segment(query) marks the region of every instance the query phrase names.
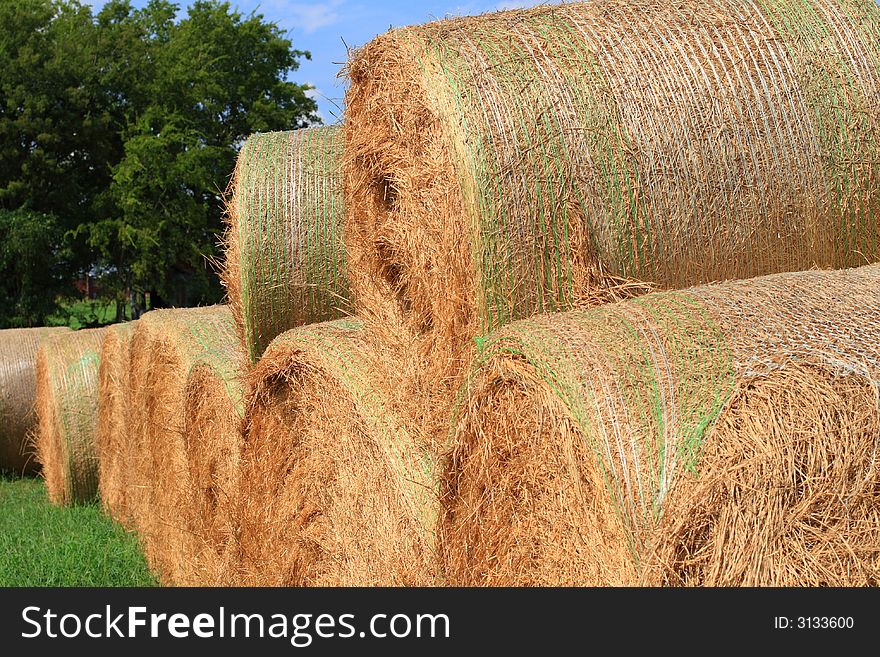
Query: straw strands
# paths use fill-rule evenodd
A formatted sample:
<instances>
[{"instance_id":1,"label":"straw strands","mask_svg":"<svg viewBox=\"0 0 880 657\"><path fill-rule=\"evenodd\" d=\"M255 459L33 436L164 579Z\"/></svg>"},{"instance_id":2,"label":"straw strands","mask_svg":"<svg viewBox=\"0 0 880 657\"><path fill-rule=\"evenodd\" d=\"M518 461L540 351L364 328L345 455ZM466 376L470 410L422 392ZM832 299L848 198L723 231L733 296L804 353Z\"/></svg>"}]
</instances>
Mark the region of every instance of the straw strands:
<instances>
[{"instance_id":1,"label":"straw strands","mask_svg":"<svg viewBox=\"0 0 880 657\"><path fill-rule=\"evenodd\" d=\"M734 393L728 410L720 416L704 448L698 476L688 472L670 494L644 575L647 582L660 585L877 586L880 582L880 515L877 467L880 408L877 383L859 375L839 376L836 371L796 364L746 382Z\"/></svg>"},{"instance_id":2,"label":"straw strands","mask_svg":"<svg viewBox=\"0 0 880 657\"><path fill-rule=\"evenodd\" d=\"M252 135L245 143L240 153L232 185L232 197L227 211L226 262L223 277L234 313L251 361L255 362L275 336L290 328L340 317L350 310L345 253L342 241L342 204L339 166L342 144L341 130L336 126Z\"/></svg>"},{"instance_id":3,"label":"straw strands","mask_svg":"<svg viewBox=\"0 0 880 657\"><path fill-rule=\"evenodd\" d=\"M230 566L234 536L231 511L237 493L239 481L245 395L242 369L229 367L228 361L208 361L195 365L188 376L184 396L184 433L192 509L186 514L189 521L188 533L201 537L200 552L192 559L198 566L194 581L201 585L218 585Z\"/></svg>"},{"instance_id":4,"label":"straw strands","mask_svg":"<svg viewBox=\"0 0 880 657\"><path fill-rule=\"evenodd\" d=\"M251 375L253 393L247 414L247 433L235 522L238 541L238 570L231 583L247 585L424 585L433 582L433 539L437 501L431 459L395 414L384 387L386 362L374 346L365 341L360 320L341 320L290 330L275 339Z\"/></svg>"},{"instance_id":5,"label":"straw strands","mask_svg":"<svg viewBox=\"0 0 880 657\"><path fill-rule=\"evenodd\" d=\"M202 377L196 368L207 367L221 380L229 400L215 397L216 413L223 413L219 404L240 405L238 382L246 358L237 336L231 311L226 305L202 308L155 310L147 313L138 320L131 340L130 437L134 475L129 487L135 498L130 504L135 526L143 539L147 558L152 570L167 584L195 584L205 577L203 559L222 549L213 545L212 518L202 518L199 514L215 507L215 501L205 501L204 496L219 495L228 490L230 473L234 473L241 435L232 428L202 444L198 432L187 433L187 422L197 410L187 412L187 392L193 376Z\"/></svg>"},{"instance_id":6,"label":"straw strands","mask_svg":"<svg viewBox=\"0 0 880 657\"><path fill-rule=\"evenodd\" d=\"M101 345L105 329L88 329L48 336L41 340L37 352L36 383L36 405L37 425L34 440L37 461L41 464L42 475L45 480L49 498L53 503L62 505L92 500L97 492L98 466L94 443L98 412L98 377Z\"/></svg>"},{"instance_id":7,"label":"straw strands","mask_svg":"<svg viewBox=\"0 0 880 657\"><path fill-rule=\"evenodd\" d=\"M124 525L128 525L131 519L127 496L131 480L129 470L132 456L129 447L129 425L131 414L129 404L130 354L131 340L136 322L127 322L107 327L100 352L98 421L95 439L95 448L98 461L98 493L105 510L112 517Z\"/></svg>"},{"instance_id":8,"label":"straw strands","mask_svg":"<svg viewBox=\"0 0 880 657\"><path fill-rule=\"evenodd\" d=\"M876 466L880 403L876 394L880 378L880 265L851 270L784 274L643 297L591 310L535 317L514 323L486 339L463 394L441 480L441 552L447 584L538 584L841 585L876 584L880 581L880 473Z\"/></svg>"},{"instance_id":9,"label":"straw strands","mask_svg":"<svg viewBox=\"0 0 880 657\"><path fill-rule=\"evenodd\" d=\"M0 331L0 470L6 470L19 474L33 474L37 468L37 462L27 450L28 436L34 428L36 418L34 411L36 392L36 359L38 344L43 337L67 331L66 327L53 328L34 328L8 329Z\"/></svg>"},{"instance_id":10,"label":"straw strands","mask_svg":"<svg viewBox=\"0 0 880 657\"><path fill-rule=\"evenodd\" d=\"M346 239L359 315L404 324L422 340L420 357L449 364L439 378L461 367L464 346L474 336L535 313L570 309L609 299L606 290L624 280L648 281L664 289L786 271L862 265L880 259L880 112L880 11L872 0L712 0L708 2L597 0L454 19L389 31L350 56L345 131Z\"/></svg>"}]
</instances>

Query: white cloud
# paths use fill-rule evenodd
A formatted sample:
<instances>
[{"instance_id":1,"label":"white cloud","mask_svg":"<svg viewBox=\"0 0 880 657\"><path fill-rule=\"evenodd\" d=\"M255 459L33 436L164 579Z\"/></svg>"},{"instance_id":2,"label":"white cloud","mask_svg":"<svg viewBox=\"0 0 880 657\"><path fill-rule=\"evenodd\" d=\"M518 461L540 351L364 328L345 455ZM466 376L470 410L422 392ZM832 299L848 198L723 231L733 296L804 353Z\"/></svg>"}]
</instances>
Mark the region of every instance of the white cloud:
<instances>
[{"instance_id":1,"label":"white cloud","mask_svg":"<svg viewBox=\"0 0 880 657\"><path fill-rule=\"evenodd\" d=\"M495 8L500 11L505 10L518 9L530 7L537 5L539 1L515 0L505 0L498 3Z\"/></svg>"},{"instance_id":2,"label":"white cloud","mask_svg":"<svg viewBox=\"0 0 880 657\"><path fill-rule=\"evenodd\" d=\"M339 9L345 4L344 0L330 0L326 2L308 3L284 3L284 10L288 15L286 22L296 28L302 29L305 33L310 34L321 28L329 26L339 22L340 18Z\"/></svg>"}]
</instances>

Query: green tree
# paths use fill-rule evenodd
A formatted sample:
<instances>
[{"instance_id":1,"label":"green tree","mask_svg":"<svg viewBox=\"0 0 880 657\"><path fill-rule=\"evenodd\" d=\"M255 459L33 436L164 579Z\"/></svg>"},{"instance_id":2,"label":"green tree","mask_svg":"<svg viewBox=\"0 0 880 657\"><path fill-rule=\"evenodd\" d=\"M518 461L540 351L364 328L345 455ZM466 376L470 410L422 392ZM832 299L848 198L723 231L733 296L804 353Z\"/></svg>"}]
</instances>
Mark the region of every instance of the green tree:
<instances>
[{"instance_id":1,"label":"green tree","mask_svg":"<svg viewBox=\"0 0 880 657\"><path fill-rule=\"evenodd\" d=\"M58 249L63 232L54 216L25 210L0 210L0 307L3 311L0 315L0 328L41 326L46 324L46 319L55 309L54 297L70 293L70 280L58 273L68 270L64 264L70 255Z\"/></svg>"},{"instance_id":2,"label":"green tree","mask_svg":"<svg viewBox=\"0 0 880 657\"><path fill-rule=\"evenodd\" d=\"M297 128L317 122L315 103L306 94L308 88L287 80L307 52L296 50L281 30L258 14L242 15L226 2L198 0L179 18L179 4L156 0L137 10L126 0L111 0L96 14L75 0L2 0L0 8L0 209L23 209L56 217L60 232L52 251L71 256L54 264L60 276L70 278L84 271L97 271L106 294L117 299L119 317L125 290L150 291L178 306L217 301L223 292L207 260L215 257L223 210L222 198L241 142L251 132Z\"/></svg>"},{"instance_id":3,"label":"green tree","mask_svg":"<svg viewBox=\"0 0 880 657\"><path fill-rule=\"evenodd\" d=\"M222 226L223 192L234 166L238 146L250 132L301 127L316 119L314 102L306 96L306 87L286 81L286 75L298 68L298 59L308 54L294 49L280 30L257 15L244 16L230 8L229 2L197 1L189 7L186 19L175 22L176 6L156 0L140 11L133 11L125 1L108 4L97 18L119 30L133 24L141 29L139 44L146 43L148 56L138 71L150 79L137 87L148 92L125 118L123 155L113 169L112 198L118 210L115 216L88 224L89 243L97 248L111 270L119 273L116 286L150 290L177 306L218 301L223 291L205 258L213 258Z\"/></svg>"}]
</instances>

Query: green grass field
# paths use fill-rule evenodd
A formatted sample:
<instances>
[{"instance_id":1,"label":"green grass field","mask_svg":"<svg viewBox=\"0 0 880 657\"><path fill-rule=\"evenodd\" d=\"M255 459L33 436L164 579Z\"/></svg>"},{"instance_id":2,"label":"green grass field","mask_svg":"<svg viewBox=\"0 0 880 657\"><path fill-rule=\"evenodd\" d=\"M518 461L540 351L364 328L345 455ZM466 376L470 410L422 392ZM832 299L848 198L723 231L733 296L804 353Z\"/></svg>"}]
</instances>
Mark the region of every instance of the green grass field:
<instances>
[{"instance_id":1,"label":"green grass field","mask_svg":"<svg viewBox=\"0 0 880 657\"><path fill-rule=\"evenodd\" d=\"M39 479L17 479L0 475L0 586L156 586L156 581L149 571L136 537L104 514L97 503L61 508L49 503L43 481Z\"/></svg>"}]
</instances>

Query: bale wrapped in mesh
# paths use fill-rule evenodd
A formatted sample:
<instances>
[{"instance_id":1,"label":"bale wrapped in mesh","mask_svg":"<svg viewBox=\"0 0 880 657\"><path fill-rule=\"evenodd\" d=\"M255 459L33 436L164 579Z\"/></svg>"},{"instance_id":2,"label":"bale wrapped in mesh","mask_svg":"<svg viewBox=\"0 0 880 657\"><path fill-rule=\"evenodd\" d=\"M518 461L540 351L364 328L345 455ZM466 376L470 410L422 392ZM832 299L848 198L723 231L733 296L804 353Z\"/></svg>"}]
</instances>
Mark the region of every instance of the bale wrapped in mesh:
<instances>
[{"instance_id":1,"label":"bale wrapped in mesh","mask_svg":"<svg viewBox=\"0 0 880 657\"><path fill-rule=\"evenodd\" d=\"M460 401L440 480L442 506L438 532L445 582L462 585L644 585L851 586L880 584L880 471L876 466L880 418L880 265L847 270L792 273L650 295L592 310L543 315L514 323L485 339Z\"/></svg>"},{"instance_id":2,"label":"bale wrapped in mesh","mask_svg":"<svg viewBox=\"0 0 880 657\"><path fill-rule=\"evenodd\" d=\"M292 327L340 318L349 308L345 252L342 237L342 204L340 174L342 135L339 127L321 127L253 135L246 140L239 155L232 185L232 196L227 212L226 259L223 276L232 308L251 362L257 360L274 337Z\"/></svg>"},{"instance_id":3,"label":"bale wrapped in mesh","mask_svg":"<svg viewBox=\"0 0 880 657\"><path fill-rule=\"evenodd\" d=\"M434 574L433 532L436 521L437 499L431 458L395 413L394 391L387 389L380 347L366 342L361 320L345 319L294 329L276 337L251 374L252 392L246 416L246 442L242 458L241 484L235 510L238 555L228 583L239 585L306 586L430 585Z\"/></svg>"},{"instance_id":4,"label":"bale wrapped in mesh","mask_svg":"<svg viewBox=\"0 0 880 657\"><path fill-rule=\"evenodd\" d=\"M28 449L28 437L34 428L36 420L34 409L36 394L36 359L39 342L44 337L70 330L65 327L49 328L48 327L9 329L0 331L0 469L18 474L35 474L38 463Z\"/></svg>"},{"instance_id":5,"label":"bale wrapped in mesh","mask_svg":"<svg viewBox=\"0 0 880 657\"><path fill-rule=\"evenodd\" d=\"M37 426L33 437L36 458L40 465L50 501L58 505L66 505L93 500L98 489L98 467L95 445L98 415L98 380L101 345L106 329L85 329L47 336L40 341L37 353L36 380L36 404Z\"/></svg>"},{"instance_id":6,"label":"bale wrapped in mesh","mask_svg":"<svg viewBox=\"0 0 880 657\"><path fill-rule=\"evenodd\" d=\"M129 465L131 460L129 429L130 417L129 397L130 361L131 340L136 322L126 322L110 326L106 330L100 352L98 421L95 439L95 448L98 461L98 493L105 511L114 519L127 526L132 522L128 503L128 492L131 486Z\"/></svg>"},{"instance_id":7,"label":"bale wrapped in mesh","mask_svg":"<svg viewBox=\"0 0 880 657\"><path fill-rule=\"evenodd\" d=\"M235 482L242 437L236 414L244 412L240 382L246 357L238 337L229 306L212 307L153 310L139 318L131 339L130 392L132 462L134 467L130 492L138 491L130 505L136 528L141 535L148 563L163 583L174 585L200 585L209 581L224 546L215 544L215 528L222 527L227 501ZM207 400L214 407L206 408L197 399ZM202 391L197 388L203 384L211 386ZM209 422L211 431L200 422Z\"/></svg>"},{"instance_id":8,"label":"bale wrapped in mesh","mask_svg":"<svg viewBox=\"0 0 880 657\"><path fill-rule=\"evenodd\" d=\"M443 379L467 366L470 338L536 313L574 309L617 295L643 292L638 280L670 289L786 271L859 266L880 260L880 112L880 10L872 0L724 0L669 2L662 0L595 0L454 19L388 31L352 54L347 70L344 172L346 245L358 315L404 326L420 338L418 356Z\"/></svg>"}]
</instances>

